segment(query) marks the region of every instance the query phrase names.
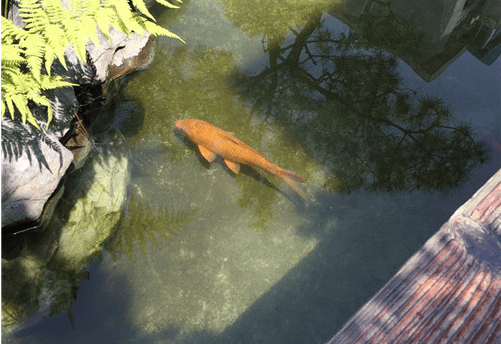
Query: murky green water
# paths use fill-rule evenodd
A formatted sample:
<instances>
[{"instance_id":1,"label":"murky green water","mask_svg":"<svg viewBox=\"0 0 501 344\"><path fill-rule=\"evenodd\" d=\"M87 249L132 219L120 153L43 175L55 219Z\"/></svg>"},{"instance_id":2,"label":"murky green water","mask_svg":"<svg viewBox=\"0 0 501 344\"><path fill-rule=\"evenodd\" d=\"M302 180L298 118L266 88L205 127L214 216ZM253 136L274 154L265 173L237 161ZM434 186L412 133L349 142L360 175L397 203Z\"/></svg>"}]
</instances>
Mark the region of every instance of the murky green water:
<instances>
[{"instance_id":1,"label":"murky green water","mask_svg":"<svg viewBox=\"0 0 501 344\"><path fill-rule=\"evenodd\" d=\"M71 310L74 329L64 313L36 319L35 324L5 339L13 343L325 343L398 269L500 166L500 152L493 149L489 163L478 164L483 158L480 140L501 142L501 65L499 59L488 67L466 51L432 82L424 82L401 58L418 55L424 61L447 44L436 35L434 9L401 4L392 8L364 8L364 1L328 2L291 1L286 3L194 0L185 2L180 11L160 13L159 22L186 39L186 44L163 38L158 39L156 56L150 68L129 78L122 95L122 109L114 124L123 132L130 150L131 176L128 202L121 222L102 256L89 266L90 278L82 282ZM174 121L186 118L202 119L231 132L277 164L308 179L303 187L308 199L304 201L282 181L259 170L242 167L241 174L234 176L219 159L208 165L195 147L174 128ZM401 15L413 9L419 16ZM338 19L353 24L351 29ZM398 54L392 55L377 46Z\"/></svg>"}]
</instances>

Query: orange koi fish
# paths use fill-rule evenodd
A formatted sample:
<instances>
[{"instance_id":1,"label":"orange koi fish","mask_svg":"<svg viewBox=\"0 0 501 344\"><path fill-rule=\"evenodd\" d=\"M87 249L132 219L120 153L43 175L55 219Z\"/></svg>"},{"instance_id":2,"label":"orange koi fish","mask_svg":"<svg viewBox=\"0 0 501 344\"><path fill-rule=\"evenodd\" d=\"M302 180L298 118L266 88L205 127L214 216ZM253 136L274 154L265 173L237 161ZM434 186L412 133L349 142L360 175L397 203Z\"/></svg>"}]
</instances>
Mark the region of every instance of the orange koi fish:
<instances>
[{"instance_id":1,"label":"orange koi fish","mask_svg":"<svg viewBox=\"0 0 501 344\"><path fill-rule=\"evenodd\" d=\"M237 138L231 133L225 131L202 120L190 119L176 121L175 126L179 130L192 141L197 144L201 154L208 162L212 162L217 155L221 156L228 168L236 174L240 172L240 164L248 165L260 168L270 174L281 178L302 197L306 198L304 192L295 182L305 183L307 181L300 176L279 167L252 148Z\"/></svg>"}]
</instances>

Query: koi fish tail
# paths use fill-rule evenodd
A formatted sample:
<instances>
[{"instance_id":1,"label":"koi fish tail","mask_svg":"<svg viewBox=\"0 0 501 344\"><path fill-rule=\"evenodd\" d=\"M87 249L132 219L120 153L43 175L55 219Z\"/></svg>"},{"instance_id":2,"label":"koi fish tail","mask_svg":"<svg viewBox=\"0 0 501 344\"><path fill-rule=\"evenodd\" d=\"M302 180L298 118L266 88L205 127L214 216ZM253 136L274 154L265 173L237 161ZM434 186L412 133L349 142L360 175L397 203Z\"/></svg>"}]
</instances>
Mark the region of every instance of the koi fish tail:
<instances>
[{"instance_id":1,"label":"koi fish tail","mask_svg":"<svg viewBox=\"0 0 501 344\"><path fill-rule=\"evenodd\" d=\"M306 180L302 177L289 171L285 170L284 170L280 173L280 177L295 191L304 199L306 199L306 196L304 192L299 186L296 182L306 183Z\"/></svg>"}]
</instances>

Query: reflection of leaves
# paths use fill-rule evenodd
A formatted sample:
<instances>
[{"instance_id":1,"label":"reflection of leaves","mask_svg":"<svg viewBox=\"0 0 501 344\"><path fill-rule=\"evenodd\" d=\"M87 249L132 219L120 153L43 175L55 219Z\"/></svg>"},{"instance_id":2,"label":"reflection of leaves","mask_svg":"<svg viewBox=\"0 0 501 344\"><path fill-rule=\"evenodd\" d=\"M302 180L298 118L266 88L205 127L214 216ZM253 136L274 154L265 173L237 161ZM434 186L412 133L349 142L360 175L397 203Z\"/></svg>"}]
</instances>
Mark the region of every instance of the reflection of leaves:
<instances>
[{"instance_id":1,"label":"reflection of leaves","mask_svg":"<svg viewBox=\"0 0 501 344\"><path fill-rule=\"evenodd\" d=\"M172 236L176 234L185 224L189 222L198 211L198 209L186 211L179 210L169 211L163 207L159 208L157 215L154 215L148 202L144 205L140 202L135 200L132 193L124 215L114 236L105 246L115 260L119 252L125 252L130 260L133 261L133 251L138 244L142 254L146 256L146 247L148 240L157 247L159 247L157 235L168 241L172 240Z\"/></svg>"},{"instance_id":2,"label":"reflection of leaves","mask_svg":"<svg viewBox=\"0 0 501 344\"><path fill-rule=\"evenodd\" d=\"M264 33L271 39L279 39L285 36L288 29L292 26L302 27L309 17L314 13L319 13L324 9L332 6L332 0L311 1L307 0L279 1L271 2L267 0L256 0L252 2L252 6L249 6L249 2L244 0L219 0L225 6L225 16L229 19L233 21L235 26L239 27L247 34L252 37Z\"/></svg>"},{"instance_id":3,"label":"reflection of leaves","mask_svg":"<svg viewBox=\"0 0 501 344\"><path fill-rule=\"evenodd\" d=\"M38 309L38 299L39 293L42 283L41 271L42 264L36 257L30 256L26 256L19 259L2 259L2 267L1 271L2 285L1 291L2 313L1 323L3 328L7 328L19 324L27 319L34 314Z\"/></svg>"},{"instance_id":4,"label":"reflection of leaves","mask_svg":"<svg viewBox=\"0 0 501 344\"><path fill-rule=\"evenodd\" d=\"M325 185L337 191L348 192L361 188L373 191L426 190L450 190L466 180L475 165L485 162L487 155L485 146L473 140L472 128L465 125L454 125L453 114L439 99L418 96L416 91L403 88L397 72L397 61L379 48L373 48L351 50L361 39L354 33L347 34L334 32L323 27L321 17L317 15L299 32L294 32L295 39L284 47L274 42L269 42L270 67L257 75L241 78L239 82L241 94L253 103L255 109L262 111L269 117L282 123L291 135L295 135L296 140L304 143L314 157L327 166L334 176Z\"/></svg>"},{"instance_id":5,"label":"reflection of leaves","mask_svg":"<svg viewBox=\"0 0 501 344\"><path fill-rule=\"evenodd\" d=\"M52 294L50 300L50 316L65 311L67 312L67 316L73 328L76 326L74 326L73 315L71 309L72 305L76 301L77 295L81 281L89 279L89 272L84 268L78 271L65 271L55 270L50 272L47 278L48 288Z\"/></svg>"}]
</instances>

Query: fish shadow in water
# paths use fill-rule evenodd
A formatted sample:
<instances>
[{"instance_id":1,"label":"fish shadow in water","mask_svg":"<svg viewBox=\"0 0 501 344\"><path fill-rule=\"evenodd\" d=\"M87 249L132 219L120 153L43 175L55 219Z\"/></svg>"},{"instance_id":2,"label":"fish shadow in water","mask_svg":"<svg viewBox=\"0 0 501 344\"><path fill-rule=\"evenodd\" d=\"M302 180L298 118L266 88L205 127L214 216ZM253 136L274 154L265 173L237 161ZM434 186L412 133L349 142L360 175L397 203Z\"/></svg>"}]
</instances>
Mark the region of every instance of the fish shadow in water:
<instances>
[{"instance_id":1,"label":"fish shadow in water","mask_svg":"<svg viewBox=\"0 0 501 344\"><path fill-rule=\"evenodd\" d=\"M254 179L258 182L266 186L271 188L285 197L286 199L295 204L299 204L294 198L272 183L261 173L257 170L250 166L246 165L241 165L240 174L244 174ZM223 163L225 162L220 159L226 170L234 177L237 176ZM303 201L301 197L296 197L299 199Z\"/></svg>"},{"instance_id":2,"label":"fish shadow in water","mask_svg":"<svg viewBox=\"0 0 501 344\"><path fill-rule=\"evenodd\" d=\"M264 174L260 173L257 169L247 165L240 165L240 175L244 175L250 177L254 179L258 182L274 190L284 196L288 200L296 205L300 205L294 198L272 183L266 178ZM226 172L234 178L238 176L227 167L223 159L218 155L215 161L216 162L222 165ZM202 163L210 169L210 165L201 154L197 151L197 155ZM302 201L304 200L300 197L296 197Z\"/></svg>"},{"instance_id":3,"label":"fish shadow in water","mask_svg":"<svg viewBox=\"0 0 501 344\"><path fill-rule=\"evenodd\" d=\"M201 154L197 144L196 144L190 140L177 129L176 128L175 134L189 149L194 151L198 159L203 166L208 170L214 162L222 165L228 174L229 174L235 179L237 175L226 166L222 157L217 156L213 163L209 163ZM245 175L251 177L260 183L266 186L271 188L282 195L288 200L293 203L297 205L301 204L303 202L299 202L294 198L276 186L272 183L262 174L252 167L247 165L241 165L240 169L240 173ZM298 198L305 202L299 196Z\"/></svg>"}]
</instances>

